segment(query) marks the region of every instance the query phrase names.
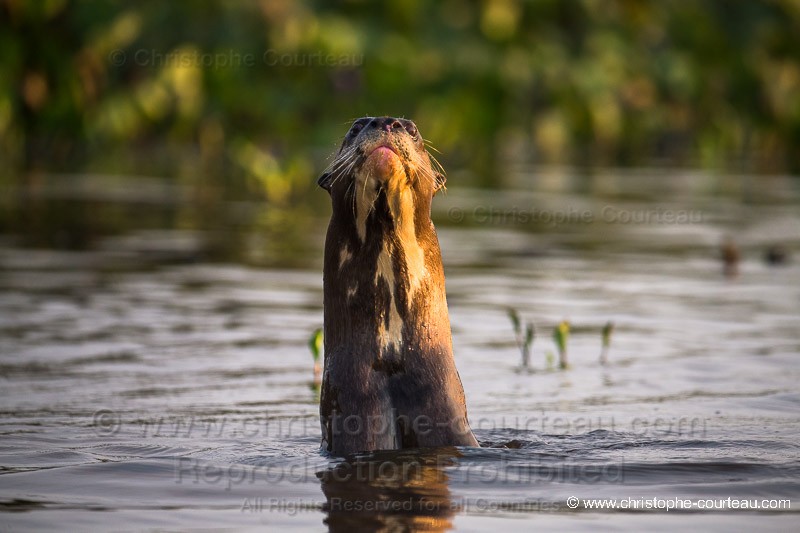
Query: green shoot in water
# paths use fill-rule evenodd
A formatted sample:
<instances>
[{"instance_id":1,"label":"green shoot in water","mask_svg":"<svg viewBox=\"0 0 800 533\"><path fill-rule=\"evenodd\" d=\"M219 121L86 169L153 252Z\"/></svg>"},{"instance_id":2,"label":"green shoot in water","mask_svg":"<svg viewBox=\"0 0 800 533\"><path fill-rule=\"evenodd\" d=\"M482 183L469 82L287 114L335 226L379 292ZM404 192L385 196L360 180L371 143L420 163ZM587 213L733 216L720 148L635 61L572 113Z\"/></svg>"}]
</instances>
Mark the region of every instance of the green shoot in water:
<instances>
[{"instance_id":1,"label":"green shoot in water","mask_svg":"<svg viewBox=\"0 0 800 533\"><path fill-rule=\"evenodd\" d=\"M513 328L518 340L520 335L521 329L521 324L519 316L517 311L513 308L509 308L507 311L509 317L512 322Z\"/></svg>"},{"instance_id":2,"label":"green shoot in water","mask_svg":"<svg viewBox=\"0 0 800 533\"><path fill-rule=\"evenodd\" d=\"M600 363L603 365L607 364L608 360L608 351L610 346L611 336L613 332L614 328L614 324L611 320L603 327L602 334L602 349L600 359Z\"/></svg>"},{"instance_id":3,"label":"green shoot in water","mask_svg":"<svg viewBox=\"0 0 800 533\"><path fill-rule=\"evenodd\" d=\"M323 345L323 333L321 327L314 330L309 338L308 345L312 355L314 363L314 383L318 385L321 381L321 367L319 363Z\"/></svg>"},{"instance_id":4,"label":"green shoot in water","mask_svg":"<svg viewBox=\"0 0 800 533\"><path fill-rule=\"evenodd\" d=\"M568 321L564 320L554 329L553 338L559 351L559 366L562 370L568 368L567 348L570 326Z\"/></svg>"},{"instance_id":5,"label":"green shoot in water","mask_svg":"<svg viewBox=\"0 0 800 533\"><path fill-rule=\"evenodd\" d=\"M525 326L525 331L523 337L522 324L518 312L512 308L508 308L508 315L512 323L518 348L520 349L522 358L522 368L529 368L531 347L535 337L535 327L532 322L527 322Z\"/></svg>"},{"instance_id":6,"label":"green shoot in water","mask_svg":"<svg viewBox=\"0 0 800 533\"><path fill-rule=\"evenodd\" d=\"M526 322L525 343L525 348L523 354L524 364L527 368L529 362L530 356L530 350L532 346L535 336L535 325L531 322Z\"/></svg>"},{"instance_id":7,"label":"green shoot in water","mask_svg":"<svg viewBox=\"0 0 800 533\"><path fill-rule=\"evenodd\" d=\"M546 366L547 370L552 370L554 366L555 355L554 354L551 350L547 350L545 354Z\"/></svg>"}]
</instances>

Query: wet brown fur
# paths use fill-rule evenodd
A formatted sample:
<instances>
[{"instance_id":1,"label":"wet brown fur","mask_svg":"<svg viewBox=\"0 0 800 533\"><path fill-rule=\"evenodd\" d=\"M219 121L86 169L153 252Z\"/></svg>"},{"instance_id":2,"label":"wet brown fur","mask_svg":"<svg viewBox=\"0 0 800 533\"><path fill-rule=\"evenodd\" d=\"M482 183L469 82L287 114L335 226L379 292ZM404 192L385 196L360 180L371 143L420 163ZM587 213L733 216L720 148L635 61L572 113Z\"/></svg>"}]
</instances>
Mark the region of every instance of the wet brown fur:
<instances>
[{"instance_id":1,"label":"wet brown fur","mask_svg":"<svg viewBox=\"0 0 800 533\"><path fill-rule=\"evenodd\" d=\"M324 449L339 455L369 450L458 445L478 446L468 424L463 388L454 363L439 241L430 218L431 199L444 184L444 174L428 154L421 136L412 122L391 117L365 117L354 122L331 165L318 182L331 194L333 209L326 240L324 266L324 329L325 359L320 407ZM384 167L377 167L370 156L377 147L389 147L396 156L384 156ZM389 176L376 174L375 168L391 168Z\"/></svg>"}]
</instances>

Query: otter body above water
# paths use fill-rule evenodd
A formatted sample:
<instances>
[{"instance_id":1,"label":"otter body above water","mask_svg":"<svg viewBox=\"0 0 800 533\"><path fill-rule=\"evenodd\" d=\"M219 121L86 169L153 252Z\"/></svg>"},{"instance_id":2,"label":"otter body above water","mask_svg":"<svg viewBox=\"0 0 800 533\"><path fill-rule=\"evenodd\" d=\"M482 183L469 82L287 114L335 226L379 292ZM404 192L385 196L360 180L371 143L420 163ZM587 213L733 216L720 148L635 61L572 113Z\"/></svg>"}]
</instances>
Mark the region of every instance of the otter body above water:
<instances>
[{"instance_id":1,"label":"otter body above water","mask_svg":"<svg viewBox=\"0 0 800 533\"><path fill-rule=\"evenodd\" d=\"M440 248L430 216L431 197L444 185L444 175L436 171L416 126L411 121L390 117L366 117L354 121L328 171L318 181L330 193L333 209L326 239L324 265L324 334L325 356L320 408L324 448L336 454L416 447L478 446L468 424L463 388L454 363Z\"/></svg>"}]
</instances>

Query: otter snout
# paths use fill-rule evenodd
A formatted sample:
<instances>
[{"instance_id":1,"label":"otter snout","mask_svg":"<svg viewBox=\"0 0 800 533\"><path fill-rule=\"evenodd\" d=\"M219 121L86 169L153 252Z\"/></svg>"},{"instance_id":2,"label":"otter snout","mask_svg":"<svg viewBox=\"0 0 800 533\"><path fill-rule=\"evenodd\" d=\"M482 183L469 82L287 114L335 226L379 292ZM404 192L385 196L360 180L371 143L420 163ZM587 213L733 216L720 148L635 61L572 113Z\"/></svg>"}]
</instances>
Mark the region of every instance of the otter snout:
<instances>
[{"instance_id":1,"label":"otter snout","mask_svg":"<svg viewBox=\"0 0 800 533\"><path fill-rule=\"evenodd\" d=\"M355 134L370 152L376 146L384 145L392 149L397 156L409 158L417 151L420 139L418 131L413 121L391 117L377 117L370 119L362 126L355 126Z\"/></svg>"},{"instance_id":2,"label":"otter snout","mask_svg":"<svg viewBox=\"0 0 800 533\"><path fill-rule=\"evenodd\" d=\"M389 132L396 130L401 130L405 128L398 118L392 117L376 117L371 120L367 126L369 128L383 130Z\"/></svg>"}]
</instances>

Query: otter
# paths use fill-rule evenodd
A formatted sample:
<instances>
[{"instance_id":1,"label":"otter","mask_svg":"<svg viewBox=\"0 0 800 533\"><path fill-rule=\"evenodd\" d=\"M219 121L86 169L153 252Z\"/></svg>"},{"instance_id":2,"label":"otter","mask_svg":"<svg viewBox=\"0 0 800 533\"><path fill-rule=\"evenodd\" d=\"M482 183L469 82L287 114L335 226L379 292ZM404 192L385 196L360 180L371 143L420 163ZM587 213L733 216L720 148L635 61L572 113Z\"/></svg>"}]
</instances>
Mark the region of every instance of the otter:
<instances>
[{"instance_id":1,"label":"otter","mask_svg":"<svg viewBox=\"0 0 800 533\"><path fill-rule=\"evenodd\" d=\"M317 181L330 195L333 207L324 248L324 364L320 403L323 448L337 456L366 451L447 446L479 446L468 424L463 386L455 366L445 290L445 281L438 239L430 217L431 199L446 184L443 169L429 153L415 124L409 120L385 116L357 118L348 131L332 163Z\"/></svg>"}]
</instances>

